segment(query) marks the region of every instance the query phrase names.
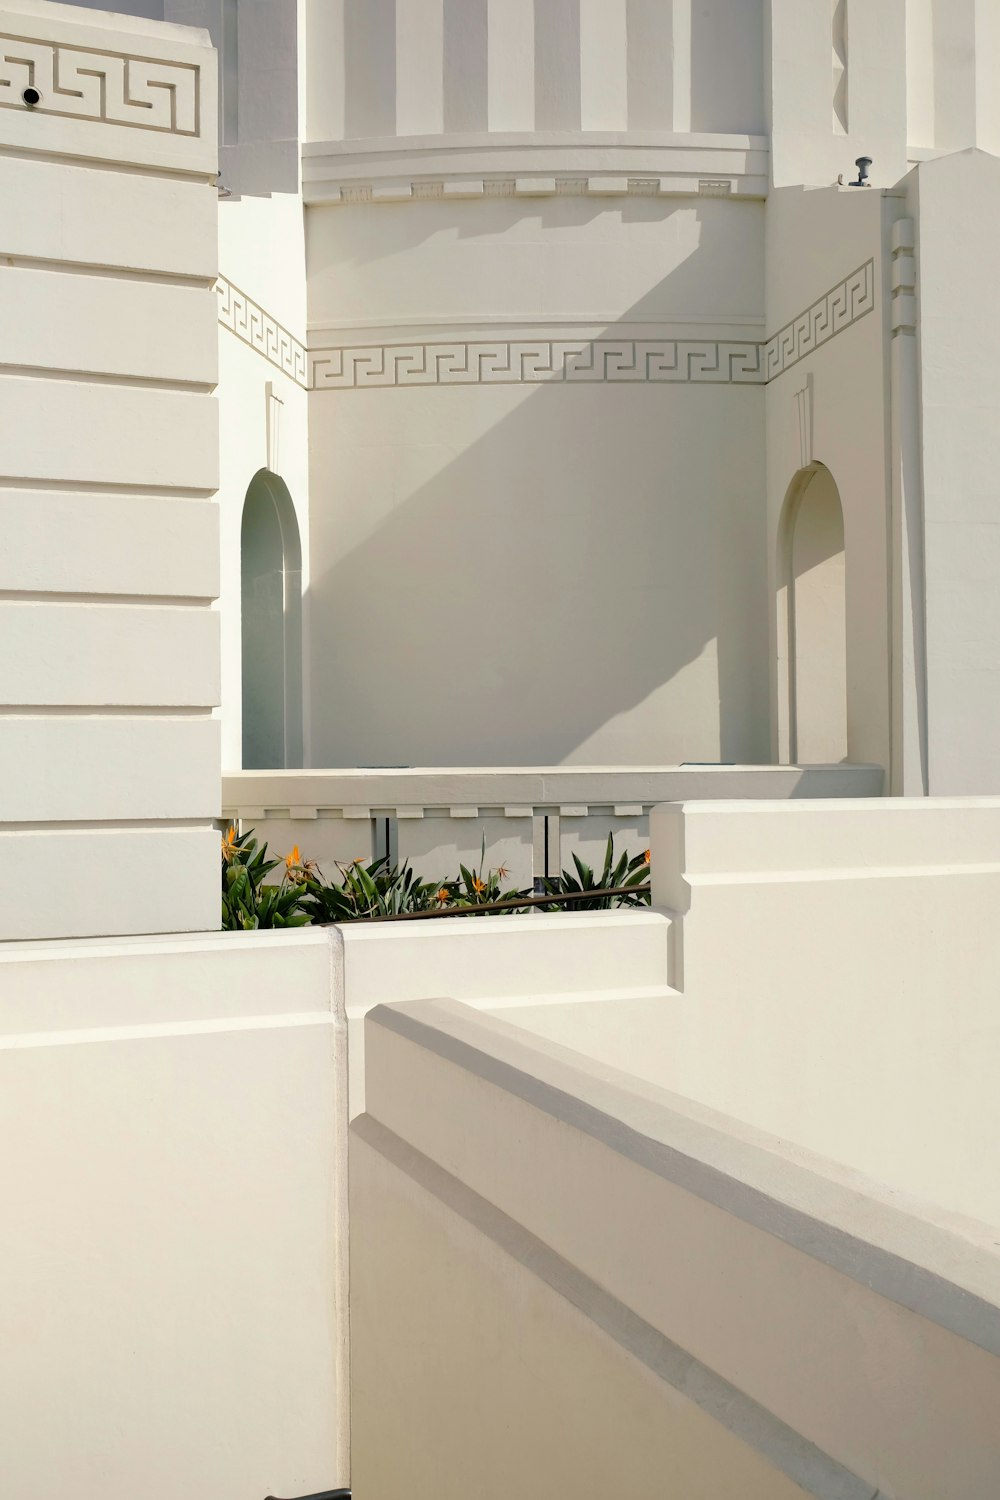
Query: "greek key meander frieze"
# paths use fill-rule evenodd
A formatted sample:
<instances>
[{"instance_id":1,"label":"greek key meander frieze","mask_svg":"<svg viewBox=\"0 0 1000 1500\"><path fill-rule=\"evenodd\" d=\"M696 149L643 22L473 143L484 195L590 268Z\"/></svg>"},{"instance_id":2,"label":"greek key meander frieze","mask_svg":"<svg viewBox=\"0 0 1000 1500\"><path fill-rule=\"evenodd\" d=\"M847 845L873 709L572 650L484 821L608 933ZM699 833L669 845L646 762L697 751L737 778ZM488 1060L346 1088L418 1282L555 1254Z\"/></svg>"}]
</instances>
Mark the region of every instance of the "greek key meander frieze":
<instances>
[{"instance_id":1,"label":"greek key meander frieze","mask_svg":"<svg viewBox=\"0 0 1000 1500\"><path fill-rule=\"evenodd\" d=\"M752 342L656 339L652 340L529 340L495 340L367 346L317 351L309 354L312 389L338 389L380 386L563 383L760 383L760 345Z\"/></svg>"},{"instance_id":2,"label":"greek key meander frieze","mask_svg":"<svg viewBox=\"0 0 1000 1500\"><path fill-rule=\"evenodd\" d=\"M875 303L874 259L869 259L781 329L765 343L763 358L764 381L769 381L794 365L874 309Z\"/></svg>"},{"instance_id":3,"label":"greek key meander frieze","mask_svg":"<svg viewBox=\"0 0 1000 1500\"><path fill-rule=\"evenodd\" d=\"M32 111L189 136L199 135L200 94L200 69L195 65L70 46L51 41L15 37L0 33L0 107L24 109L23 90L31 86L42 96Z\"/></svg>"},{"instance_id":4,"label":"greek key meander frieze","mask_svg":"<svg viewBox=\"0 0 1000 1500\"><path fill-rule=\"evenodd\" d=\"M219 298L219 322L250 347L304 388L309 389L306 347L257 303L224 277L219 277L216 288Z\"/></svg>"},{"instance_id":5,"label":"greek key meander frieze","mask_svg":"<svg viewBox=\"0 0 1000 1500\"><path fill-rule=\"evenodd\" d=\"M875 260L868 260L764 342L708 339L576 339L464 340L344 346L310 351L262 308L224 278L219 278L220 323L307 390L339 390L434 385L647 383L765 385L875 309Z\"/></svg>"}]
</instances>

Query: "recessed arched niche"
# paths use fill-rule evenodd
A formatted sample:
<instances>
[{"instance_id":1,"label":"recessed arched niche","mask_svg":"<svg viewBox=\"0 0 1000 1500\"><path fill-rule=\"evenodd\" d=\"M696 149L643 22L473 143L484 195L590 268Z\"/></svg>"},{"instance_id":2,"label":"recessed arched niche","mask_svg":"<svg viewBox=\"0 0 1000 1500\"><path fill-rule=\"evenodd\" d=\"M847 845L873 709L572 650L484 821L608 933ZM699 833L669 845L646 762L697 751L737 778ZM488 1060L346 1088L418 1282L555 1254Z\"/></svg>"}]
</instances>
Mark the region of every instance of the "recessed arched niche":
<instances>
[{"instance_id":1,"label":"recessed arched niche","mask_svg":"<svg viewBox=\"0 0 1000 1500\"><path fill-rule=\"evenodd\" d=\"M244 504L241 531L242 763L246 769L277 769L302 765L302 565L299 532L291 497L282 479L267 470L260 470L250 483Z\"/></svg>"},{"instance_id":2,"label":"recessed arched niche","mask_svg":"<svg viewBox=\"0 0 1000 1500\"><path fill-rule=\"evenodd\" d=\"M846 555L843 510L837 485L827 467L817 463L797 473L787 493L779 531L778 656L779 757L783 761L807 764L839 762L848 758L847 677Z\"/></svg>"}]
</instances>

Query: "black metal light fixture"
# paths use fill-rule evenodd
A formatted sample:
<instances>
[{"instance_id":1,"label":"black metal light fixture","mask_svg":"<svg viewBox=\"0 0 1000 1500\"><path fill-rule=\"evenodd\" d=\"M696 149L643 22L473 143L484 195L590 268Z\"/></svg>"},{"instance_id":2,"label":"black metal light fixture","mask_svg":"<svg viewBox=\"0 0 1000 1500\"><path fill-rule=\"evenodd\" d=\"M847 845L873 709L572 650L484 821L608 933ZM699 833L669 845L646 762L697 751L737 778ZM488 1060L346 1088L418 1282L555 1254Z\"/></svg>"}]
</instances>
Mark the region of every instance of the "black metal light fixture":
<instances>
[{"instance_id":1,"label":"black metal light fixture","mask_svg":"<svg viewBox=\"0 0 1000 1500\"><path fill-rule=\"evenodd\" d=\"M855 187L868 187L871 185L868 180L869 168L871 167L873 159L866 156L862 156L856 159L856 165L858 169L858 177L856 181L852 181L848 186Z\"/></svg>"}]
</instances>

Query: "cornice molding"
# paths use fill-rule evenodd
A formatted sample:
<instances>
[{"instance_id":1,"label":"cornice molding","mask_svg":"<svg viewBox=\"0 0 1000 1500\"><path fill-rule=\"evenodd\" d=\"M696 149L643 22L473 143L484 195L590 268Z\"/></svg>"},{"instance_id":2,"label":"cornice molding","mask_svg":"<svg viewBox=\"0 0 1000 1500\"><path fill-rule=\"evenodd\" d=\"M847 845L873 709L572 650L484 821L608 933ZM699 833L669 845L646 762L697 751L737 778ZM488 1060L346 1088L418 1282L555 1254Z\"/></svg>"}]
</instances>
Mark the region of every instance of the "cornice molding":
<instances>
[{"instance_id":1,"label":"cornice molding","mask_svg":"<svg viewBox=\"0 0 1000 1500\"><path fill-rule=\"evenodd\" d=\"M587 196L695 196L764 198L768 187L768 140L764 136L689 134L631 133L516 134L410 137L306 144L302 151L303 194L307 206L492 197Z\"/></svg>"}]
</instances>

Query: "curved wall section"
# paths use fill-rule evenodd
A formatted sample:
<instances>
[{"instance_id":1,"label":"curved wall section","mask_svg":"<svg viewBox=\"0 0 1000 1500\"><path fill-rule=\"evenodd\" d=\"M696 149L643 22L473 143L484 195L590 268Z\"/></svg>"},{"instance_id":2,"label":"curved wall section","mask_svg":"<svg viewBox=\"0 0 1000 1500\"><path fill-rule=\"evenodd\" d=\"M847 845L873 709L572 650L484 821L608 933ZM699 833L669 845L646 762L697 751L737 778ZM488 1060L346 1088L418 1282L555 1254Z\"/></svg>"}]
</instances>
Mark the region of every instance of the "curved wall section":
<instances>
[{"instance_id":1,"label":"curved wall section","mask_svg":"<svg viewBox=\"0 0 1000 1500\"><path fill-rule=\"evenodd\" d=\"M307 11L310 67L303 180L307 227L310 442L310 623L313 641L347 641L364 618L365 659L332 649L311 657L312 761L325 765L601 763L760 760L767 756L766 557L763 532L763 199L767 188L762 0L312 0Z\"/></svg>"},{"instance_id":2,"label":"curved wall section","mask_svg":"<svg viewBox=\"0 0 1000 1500\"><path fill-rule=\"evenodd\" d=\"M763 391L755 365L763 332L763 212L761 204L634 196L618 202L556 195L538 201L483 195L476 201L345 204L308 210L310 278L311 639L346 642L364 620L364 656L330 649L312 656L313 763L330 765L499 765L756 761L767 758L766 560L763 526Z\"/></svg>"},{"instance_id":3,"label":"curved wall section","mask_svg":"<svg viewBox=\"0 0 1000 1500\"><path fill-rule=\"evenodd\" d=\"M763 0L308 0L309 52L308 140L323 141L491 132L624 131L759 133L765 129Z\"/></svg>"}]
</instances>

